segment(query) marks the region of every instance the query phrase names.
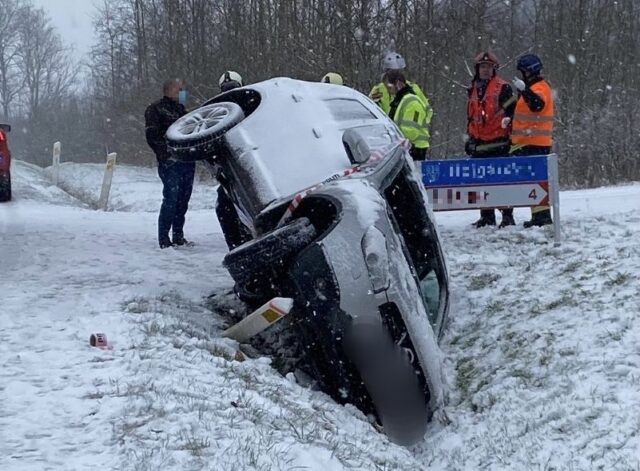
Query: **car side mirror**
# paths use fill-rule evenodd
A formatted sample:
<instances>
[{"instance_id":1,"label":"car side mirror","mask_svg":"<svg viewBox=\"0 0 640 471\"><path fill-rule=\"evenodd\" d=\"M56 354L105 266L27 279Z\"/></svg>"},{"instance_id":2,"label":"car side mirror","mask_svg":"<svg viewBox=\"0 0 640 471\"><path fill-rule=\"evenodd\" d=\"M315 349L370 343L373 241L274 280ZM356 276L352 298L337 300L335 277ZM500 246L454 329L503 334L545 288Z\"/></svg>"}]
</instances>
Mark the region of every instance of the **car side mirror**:
<instances>
[{"instance_id":1,"label":"car side mirror","mask_svg":"<svg viewBox=\"0 0 640 471\"><path fill-rule=\"evenodd\" d=\"M11 131L11 125L7 124L0 124L0 130L1 128L4 132L8 132L7 133Z\"/></svg>"},{"instance_id":2,"label":"car side mirror","mask_svg":"<svg viewBox=\"0 0 640 471\"><path fill-rule=\"evenodd\" d=\"M370 157L371 151L367 142L362 135L353 129L348 129L343 134L342 140L350 160L354 164L361 164L366 162Z\"/></svg>"}]
</instances>

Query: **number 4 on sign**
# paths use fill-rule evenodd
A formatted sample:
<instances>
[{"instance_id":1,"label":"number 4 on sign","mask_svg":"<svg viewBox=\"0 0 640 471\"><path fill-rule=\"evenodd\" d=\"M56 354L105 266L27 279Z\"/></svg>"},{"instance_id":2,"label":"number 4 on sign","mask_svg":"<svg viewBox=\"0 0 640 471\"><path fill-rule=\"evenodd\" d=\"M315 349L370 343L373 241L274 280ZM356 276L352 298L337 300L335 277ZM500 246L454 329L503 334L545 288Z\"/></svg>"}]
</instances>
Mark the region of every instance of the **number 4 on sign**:
<instances>
[{"instance_id":1,"label":"number 4 on sign","mask_svg":"<svg viewBox=\"0 0 640 471\"><path fill-rule=\"evenodd\" d=\"M535 188L531 190L528 196L529 198L534 200L537 199L537 196Z\"/></svg>"}]
</instances>

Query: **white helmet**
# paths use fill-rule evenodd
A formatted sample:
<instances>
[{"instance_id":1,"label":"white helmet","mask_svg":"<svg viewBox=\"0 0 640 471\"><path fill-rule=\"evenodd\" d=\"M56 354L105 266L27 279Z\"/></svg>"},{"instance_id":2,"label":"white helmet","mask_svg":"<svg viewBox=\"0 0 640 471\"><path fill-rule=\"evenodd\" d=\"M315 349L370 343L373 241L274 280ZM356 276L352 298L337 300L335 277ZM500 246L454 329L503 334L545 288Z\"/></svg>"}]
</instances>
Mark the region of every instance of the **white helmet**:
<instances>
[{"instance_id":1,"label":"white helmet","mask_svg":"<svg viewBox=\"0 0 640 471\"><path fill-rule=\"evenodd\" d=\"M331 72L329 72L322 77L321 82L323 83L327 83L337 85L344 85L344 81L341 75L337 73Z\"/></svg>"},{"instance_id":2,"label":"white helmet","mask_svg":"<svg viewBox=\"0 0 640 471\"><path fill-rule=\"evenodd\" d=\"M384 57L382 61L383 69L386 70L401 70L405 68L406 64L404 59L401 55L396 52L388 52Z\"/></svg>"},{"instance_id":3,"label":"white helmet","mask_svg":"<svg viewBox=\"0 0 640 471\"><path fill-rule=\"evenodd\" d=\"M226 71L220 76L219 81L219 87L224 91L243 86L242 78L241 75L234 71Z\"/></svg>"}]
</instances>

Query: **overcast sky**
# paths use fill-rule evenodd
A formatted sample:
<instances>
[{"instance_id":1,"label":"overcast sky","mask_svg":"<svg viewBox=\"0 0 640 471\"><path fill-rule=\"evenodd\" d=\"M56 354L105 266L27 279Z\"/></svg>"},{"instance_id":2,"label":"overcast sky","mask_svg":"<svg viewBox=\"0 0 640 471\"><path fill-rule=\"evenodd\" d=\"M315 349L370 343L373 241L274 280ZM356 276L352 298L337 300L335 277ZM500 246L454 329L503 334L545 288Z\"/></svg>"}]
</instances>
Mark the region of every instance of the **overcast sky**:
<instances>
[{"instance_id":1,"label":"overcast sky","mask_svg":"<svg viewBox=\"0 0 640 471\"><path fill-rule=\"evenodd\" d=\"M84 58L89 51L93 43L94 39L92 20L92 16L95 12L100 0L32 0L37 7L41 7L45 9L49 15L54 25L65 43L74 47L79 58Z\"/></svg>"}]
</instances>

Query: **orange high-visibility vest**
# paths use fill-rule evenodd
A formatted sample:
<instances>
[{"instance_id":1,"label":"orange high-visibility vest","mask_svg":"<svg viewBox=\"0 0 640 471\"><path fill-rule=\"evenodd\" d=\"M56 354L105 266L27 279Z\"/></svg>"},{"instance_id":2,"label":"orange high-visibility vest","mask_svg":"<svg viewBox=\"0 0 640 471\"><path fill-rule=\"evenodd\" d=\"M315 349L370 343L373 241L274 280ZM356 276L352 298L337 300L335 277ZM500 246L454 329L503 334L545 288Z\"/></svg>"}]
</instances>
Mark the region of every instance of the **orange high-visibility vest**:
<instances>
[{"instance_id":1,"label":"orange high-visibility vest","mask_svg":"<svg viewBox=\"0 0 640 471\"><path fill-rule=\"evenodd\" d=\"M500 138L508 138L510 131L509 127L505 128L501 126L502 120L506 115L504 109L500 106L499 99L500 94L503 87L507 82L495 75L488 83L482 100L479 99L477 87L472 86L472 90L469 98L467 110L468 120L468 135L475 140L486 141L493 141Z\"/></svg>"},{"instance_id":2,"label":"orange high-visibility vest","mask_svg":"<svg viewBox=\"0 0 640 471\"><path fill-rule=\"evenodd\" d=\"M512 128L511 141L513 145L551 147L552 145L552 137L554 113L554 106L551 88L546 81L542 80L530 86L531 91L541 97L545 104L544 108L538 112L531 111L521 94L518 99L512 123Z\"/></svg>"}]
</instances>

